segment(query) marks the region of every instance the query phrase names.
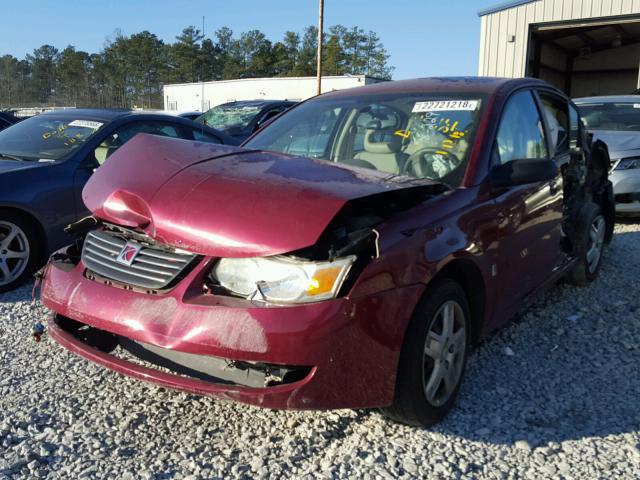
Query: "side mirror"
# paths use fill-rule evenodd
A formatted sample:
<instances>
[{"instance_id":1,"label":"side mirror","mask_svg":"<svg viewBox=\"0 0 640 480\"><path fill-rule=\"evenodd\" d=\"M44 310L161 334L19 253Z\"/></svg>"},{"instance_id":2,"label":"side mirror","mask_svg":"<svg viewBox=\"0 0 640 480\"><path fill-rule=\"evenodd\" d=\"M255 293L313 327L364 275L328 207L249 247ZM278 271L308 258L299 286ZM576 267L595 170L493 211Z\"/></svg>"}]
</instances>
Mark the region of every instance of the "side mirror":
<instances>
[{"instance_id":1,"label":"side mirror","mask_svg":"<svg viewBox=\"0 0 640 480\"><path fill-rule=\"evenodd\" d=\"M520 185L551 180L557 176L558 172L558 168L556 164L553 160L527 159L518 159L493 167L490 173L490 180L492 185L496 187L504 187Z\"/></svg>"}]
</instances>

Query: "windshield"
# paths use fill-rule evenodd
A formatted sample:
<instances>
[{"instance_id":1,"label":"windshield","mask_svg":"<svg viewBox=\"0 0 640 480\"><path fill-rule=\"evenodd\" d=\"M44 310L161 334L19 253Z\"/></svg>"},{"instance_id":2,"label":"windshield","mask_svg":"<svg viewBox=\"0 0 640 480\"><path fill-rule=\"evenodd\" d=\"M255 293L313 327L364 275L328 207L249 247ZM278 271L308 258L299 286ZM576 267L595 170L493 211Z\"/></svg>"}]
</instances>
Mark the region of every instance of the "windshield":
<instances>
[{"instance_id":1,"label":"windshield","mask_svg":"<svg viewBox=\"0 0 640 480\"><path fill-rule=\"evenodd\" d=\"M311 100L291 110L260 131L243 146L249 148L274 151L315 158L419 178L426 178L457 186L462 183L474 134L480 117L483 99L479 95L471 96L456 94L428 94L405 94L356 96L349 98L331 98Z\"/></svg>"},{"instance_id":2,"label":"windshield","mask_svg":"<svg viewBox=\"0 0 640 480\"><path fill-rule=\"evenodd\" d=\"M640 131L640 101L637 103L626 102L606 103L577 104L581 113L587 129L592 130L625 131Z\"/></svg>"},{"instance_id":3,"label":"windshield","mask_svg":"<svg viewBox=\"0 0 640 480\"><path fill-rule=\"evenodd\" d=\"M41 160L55 161L63 158L79 147L98 131L104 123L96 121L81 119L66 116L62 117L48 114L33 117L18 123L0 133L0 155L6 155L20 158L20 159L37 161Z\"/></svg>"},{"instance_id":4,"label":"windshield","mask_svg":"<svg viewBox=\"0 0 640 480\"><path fill-rule=\"evenodd\" d=\"M195 120L216 129L225 130L232 128L237 129L244 129L250 124L252 120L260 111L260 107L256 106L238 105L219 105L209 110Z\"/></svg>"}]
</instances>

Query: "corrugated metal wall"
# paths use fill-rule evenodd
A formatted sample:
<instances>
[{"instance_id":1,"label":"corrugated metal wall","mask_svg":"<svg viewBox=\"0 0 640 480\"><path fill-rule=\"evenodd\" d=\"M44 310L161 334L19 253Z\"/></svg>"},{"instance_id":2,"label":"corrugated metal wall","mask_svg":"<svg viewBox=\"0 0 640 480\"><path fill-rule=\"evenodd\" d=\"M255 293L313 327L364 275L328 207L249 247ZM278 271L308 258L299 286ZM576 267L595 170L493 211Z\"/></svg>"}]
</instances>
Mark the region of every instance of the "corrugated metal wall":
<instances>
[{"instance_id":1,"label":"corrugated metal wall","mask_svg":"<svg viewBox=\"0 0 640 480\"><path fill-rule=\"evenodd\" d=\"M481 32L478 74L482 76L521 77L525 75L526 71L527 44L529 35L529 25L545 22L555 22L571 20L590 19L609 16L640 14L640 0L538 0L533 2L482 16L481 21ZM515 35L515 42L508 41L510 35Z\"/></svg>"}]
</instances>

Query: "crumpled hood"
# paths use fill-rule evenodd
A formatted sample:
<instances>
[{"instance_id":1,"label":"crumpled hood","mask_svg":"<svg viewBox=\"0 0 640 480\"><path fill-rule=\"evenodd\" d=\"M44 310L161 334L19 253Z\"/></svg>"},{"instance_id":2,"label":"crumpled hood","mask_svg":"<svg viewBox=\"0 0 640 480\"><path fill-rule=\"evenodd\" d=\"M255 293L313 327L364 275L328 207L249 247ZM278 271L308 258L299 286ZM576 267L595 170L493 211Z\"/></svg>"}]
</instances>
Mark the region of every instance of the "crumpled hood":
<instances>
[{"instance_id":1,"label":"crumpled hood","mask_svg":"<svg viewBox=\"0 0 640 480\"><path fill-rule=\"evenodd\" d=\"M603 131L593 131L594 136L594 140L602 140L607 146L612 160L636 155L640 155L640 132L636 131L631 131L627 132L623 131Z\"/></svg>"},{"instance_id":2,"label":"crumpled hood","mask_svg":"<svg viewBox=\"0 0 640 480\"><path fill-rule=\"evenodd\" d=\"M224 257L243 257L273 255L293 251L314 244L330 222L347 202L354 199L406 188L424 188L429 182L372 171L336 165L325 161L274 153L139 134L115 153L90 179L82 192L85 205L99 218L122 225L141 228L159 241L200 254Z\"/></svg>"}]
</instances>

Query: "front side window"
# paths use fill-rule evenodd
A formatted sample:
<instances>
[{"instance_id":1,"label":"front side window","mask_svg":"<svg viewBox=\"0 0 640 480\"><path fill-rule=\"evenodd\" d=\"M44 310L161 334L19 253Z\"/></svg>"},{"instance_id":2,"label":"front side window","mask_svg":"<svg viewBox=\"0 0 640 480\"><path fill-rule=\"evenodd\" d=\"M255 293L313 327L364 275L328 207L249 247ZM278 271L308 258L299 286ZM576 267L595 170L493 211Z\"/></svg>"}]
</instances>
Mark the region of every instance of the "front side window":
<instances>
[{"instance_id":1,"label":"front side window","mask_svg":"<svg viewBox=\"0 0 640 480\"><path fill-rule=\"evenodd\" d=\"M279 114L283 112L286 108L286 107L282 106L284 107L277 107L266 112L265 112L257 122L257 124L261 124L260 125L265 123Z\"/></svg>"},{"instance_id":2,"label":"front side window","mask_svg":"<svg viewBox=\"0 0 640 480\"><path fill-rule=\"evenodd\" d=\"M322 159L395 174L437 180L455 186L461 185L467 165L469 152L482 111L484 100L482 95L457 94L403 93L404 94L365 95L339 98L320 98L306 102L280 117L246 143L245 147L279 152Z\"/></svg>"},{"instance_id":3,"label":"front side window","mask_svg":"<svg viewBox=\"0 0 640 480\"><path fill-rule=\"evenodd\" d=\"M68 156L99 131L104 123L100 121L49 114L45 114L30 118L18 123L13 126L0 132L0 154L8 155L34 161L54 161L63 159Z\"/></svg>"},{"instance_id":4,"label":"front side window","mask_svg":"<svg viewBox=\"0 0 640 480\"><path fill-rule=\"evenodd\" d=\"M511 96L503 112L496 140L494 155L494 162L504 164L517 159L549 159L544 134L544 128L531 91L520 91Z\"/></svg>"}]
</instances>

